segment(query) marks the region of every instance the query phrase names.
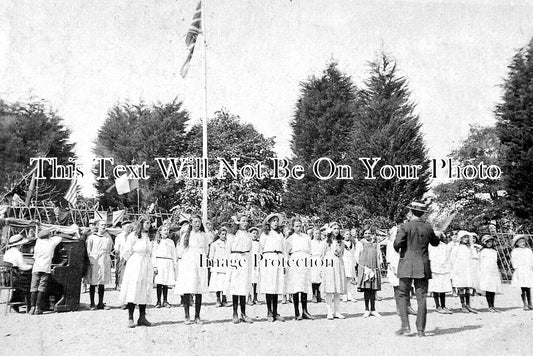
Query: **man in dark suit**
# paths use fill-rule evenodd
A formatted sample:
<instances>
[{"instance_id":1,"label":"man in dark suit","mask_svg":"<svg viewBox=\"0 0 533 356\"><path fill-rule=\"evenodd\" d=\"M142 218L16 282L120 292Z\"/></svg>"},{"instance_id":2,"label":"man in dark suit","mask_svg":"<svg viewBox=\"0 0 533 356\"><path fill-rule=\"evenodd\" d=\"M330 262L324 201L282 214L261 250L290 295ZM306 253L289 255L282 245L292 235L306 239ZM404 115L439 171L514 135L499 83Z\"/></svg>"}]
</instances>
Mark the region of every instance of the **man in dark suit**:
<instances>
[{"instance_id":1,"label":"man in dark suit","mask_svg":"<svg viewBox=\"0 0 533 356\"><path fill-rule=\"evenodd\" d=\"M428 281L431 277L431 273L428 249L429 244L436 246L439 244L439 240L431 226L420 219L427 210L425 204L414 202L408 206L409 210L408 217L409 221L401 226L398 231L394 244L394 249L400 253L400 257L397 275L399 279L399 283L398 292L396 296L401 322L401 328L395 333L398 335L405 335L410 333L410 328L408 316L408 309L409 293L412 283L414 282L416 298L417 298L418 310L416 322L418 336L425 336L426 315L427 313L426 300L428 288Z\"/></svg>"}]
</instances>

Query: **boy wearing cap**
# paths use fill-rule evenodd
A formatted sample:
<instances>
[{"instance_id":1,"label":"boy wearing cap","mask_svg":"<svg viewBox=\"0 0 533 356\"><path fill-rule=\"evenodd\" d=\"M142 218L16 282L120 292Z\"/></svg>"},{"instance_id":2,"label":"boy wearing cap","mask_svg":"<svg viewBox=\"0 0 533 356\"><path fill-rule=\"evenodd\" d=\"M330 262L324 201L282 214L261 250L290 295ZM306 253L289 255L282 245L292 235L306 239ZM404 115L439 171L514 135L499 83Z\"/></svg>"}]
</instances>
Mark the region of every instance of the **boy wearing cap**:
<instances>
[{"instance_id":1,"label":"boy wearing cap","mask_svg":"<svg viewBox=\"0 0 533 356\"><path fill-rule=\"evenodd\" d=\"M25 300L29 307L29 301L27 297L27 292L22 289L18 288L20 279L18 271L24 271L31 270L32 266L28 264L24 263L23 256L20 250L22 246L30 240L23 238L23 235L17 234L12 236L9 240L8 244L9 248L4 255L3 260L12 264L14 268L16 268L14 275L13 287L16 288L9 303L13 303L18 301ZM12 305L12 309L19 313L19 305ZM29 313L30 308L28 308Z\"/></svg>"},{"instance_id":2,"label":"boy wearing cap","mask_svg":"<svg viewBox=\"0 0 533 356\"><path fill-rule=\"evenodd\" d=\"M34 249L34 262L32 272L32 277L30 290L31 296L31 304L30 315L37 315L42 314L43 295L46 290L51 272L51 266L52 260L56 246L61 242L61 237L57 235L51 236L53 231L50 229L43 229L38 233L36 243Z\"/></svg>"}]
</instances>

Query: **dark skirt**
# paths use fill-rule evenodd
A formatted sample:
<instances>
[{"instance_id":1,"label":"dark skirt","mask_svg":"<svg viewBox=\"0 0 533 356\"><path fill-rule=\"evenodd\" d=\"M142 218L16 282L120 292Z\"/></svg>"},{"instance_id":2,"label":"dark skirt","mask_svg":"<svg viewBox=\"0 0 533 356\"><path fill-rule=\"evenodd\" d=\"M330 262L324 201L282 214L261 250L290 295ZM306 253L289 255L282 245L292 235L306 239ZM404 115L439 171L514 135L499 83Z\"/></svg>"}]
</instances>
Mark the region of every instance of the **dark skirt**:
<instances>
[{"instance_id":1,"label":"dark skirt","mask_svg":"<svg viewBox=\"0 0 533 356\"><path fill-rule=\"evenodd\" d=\"M366 290L373 290L377 291L381 290L381 269L374 269L374 276L371 280L363 281L364 277L364 266L358 265L357 283L357 287L359 292L363 292Z\"/></svg>"}]
</instances>

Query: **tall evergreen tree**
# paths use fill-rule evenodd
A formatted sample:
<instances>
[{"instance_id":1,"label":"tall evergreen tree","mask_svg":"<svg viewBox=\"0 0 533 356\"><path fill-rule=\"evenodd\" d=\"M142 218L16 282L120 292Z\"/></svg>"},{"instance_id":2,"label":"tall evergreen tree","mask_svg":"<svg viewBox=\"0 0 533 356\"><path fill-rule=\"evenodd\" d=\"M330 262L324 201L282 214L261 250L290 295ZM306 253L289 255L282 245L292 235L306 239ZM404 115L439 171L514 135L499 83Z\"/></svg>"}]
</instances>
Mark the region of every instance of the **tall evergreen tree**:
<instances>
[{"instance_id":1,"label":"tall evergreen tree","mask_svg":"<svg viewBox=\"0 0 533 356\"><path fill-rule=\"evenodd\" d=\"M114 163L123 165L147 163L149 179L140 181L141 205L145 206L156 199L161 208L167 209L179 203L180 199L179 189L183 186L183 182L178 182L173 179L165 179L154 159L158 157L180 157L184 155L186 147L186 126L189 119L188 113L183 109L181 101L175 100L173 102L148 106L143 103L137 105L125 104L117 104L110 110L106 119L97 136L94 152L97 157L110 157L114 159ZM136 207L137 203L136 192L131 192L127 195L119 196L114 188L107 192L114 181L111 171L112 167L108 164L107 175L109 179L97 180L95 184L100 199L100 203L104 208L111 207Z\"/></svg>"},{"instance_id":2,"label":"tall evergreen tree","mask_svg":"<svg viewBox=\"0 0 533 356\"><path fill-rule=\"evenodd\" d=\"M12 193L16 193L23 198L29 186L30 176L27 180L21 179L27 175L35 165L30 165L30 158L35 157L42 157L57 158L57 163L63 165L71 165L69 158L75 159L74 144L70 140L70 130L65 126L61 117L46 105L41 102L20 103L8 104L0 100L0 164L2 168L0 172L0 191L1 195ZM39 190L38 197L39 201L48 200L59 202L63 200L63 196L69 187L71 180L61 179L50 179L52 168L46 163L44 175L46 179L38 181Z\"/></svg>"},{"instance_id":3,"label":"tall evergreen tree","mask_svg":"<svg viewBox=\"0 0 533 356\"><path fill-rule=\"evenodd\" d=\"M365 83L365 88L359 91L355 110L356 120L351 136L349 161L356 167L356 174L351 184L356 187L357 193L355 200L373 214L393 220L397 220L404 212L404 208L411 200L419 198L428 190L429 177L427 152L421 131L421 125L418 117L414 112L415 106L409 98L410 94L406 79L398 74L395 62L385 54L381 53L377 60L370 64L370 77ZM381 157L374 171L378 172L384 164L393 165L421 165L418 178L409 180L389 179L383 179L376 174L376 180L365 179L366 171L359 158L364 158Z\"/></svg>"},{"instance_id":4,"label":"tall evergreen tree","mask_svg":"<svg viewBox=\"0 0 533 356\"><path fill-rule=\"evenodd\" d=\"M328 157L337 163L342 164L350 148L348 144L354 118L353 113L353 107L356 94L356 89L350 77L340 72L336 63L330 63L319 78L314 76L301 84L301 94L296 105L296 110L291 125L293 131L291 145L294 157L292 163L302 165L305 169L305 177L301 180L288 179L284 201L284 207L289 212L308 215L316 214L327 219L335 217L339 219L340 210L345 208L350 195L345 180L338 180L333 178L328 180L320 180L312 174L312 164L321 157Z\"/></svg>"},{"instance_id":5,"label":"tall evergreen tree","mask_svg":"<svg viewBox=\"0 0 533 356\"><path fill-rule=\"evenodd\" d=\"M508 200L510 207L518 217L530 219L533 215L533 163L533 38L528 45L517 52L509 65L509 74L503 85L504 92L502 102L496 107L497 132L503 147L501 163L506 191L509 195Z\"/></svg>"}]
</instances>

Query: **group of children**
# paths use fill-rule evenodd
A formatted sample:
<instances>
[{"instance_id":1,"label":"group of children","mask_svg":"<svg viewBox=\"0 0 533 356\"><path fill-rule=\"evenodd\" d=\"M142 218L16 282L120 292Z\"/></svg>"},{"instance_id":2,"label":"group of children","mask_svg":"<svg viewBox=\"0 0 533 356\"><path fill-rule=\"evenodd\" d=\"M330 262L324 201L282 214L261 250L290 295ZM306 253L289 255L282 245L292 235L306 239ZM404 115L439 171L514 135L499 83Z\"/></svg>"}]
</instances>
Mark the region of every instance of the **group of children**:
<instances>
[{"instance_id":1,"label":"group of children","mask_svg":"<svg viewBox=\"0 0 533 356\"><path fill-rule=\"evenodd\" d=\"M498 265L498 254L495 248L494 236L484 235L479 240L477 234L468 232L463 230L452 236L451 242L444 234L441 234L439 246L429 246L429 256L432 273L432 277L429 281L428 291L433 293L437 312L444 314L452 314L446 306L446 293L458 294L461 304L461 311L465 313L478 313L475 309L471 307L471 299L476 293L484 292L489 312L499 312L495 307L495 295L501 292L501 280ZM533 254L531 248L527 247L526 241L529 237L525 235L516 235L511 242L512 249L511 256L511 261L514 271L511 284L522 289L523 310L533 310L531 300L530 291L533 286Z\"/></svg>"},{"instance_id":2,"label":"group of children","mask_svg":"<svg viewBox=\"0 0 533 356\"><path fill-rule=\"evenodd\" d=\"M133 327L133 311L138 304L141 314L137 325L150 325L145 316L146 305L151 303L154 283L157 297L156 308L171 306L168 300L169 287L180 295L185 314L185 323L202 323L200 316L203 293L216 293L216 307L228 305L227 297L231 296L234 323L252 323L246 312L246 305L258 303L258 292L265 295L268 321L284 321L278 312L279 297L289 296L292 301L296 320L313 319L308 309L308 295L315 302L321 302L324 294L328 319L344 319L339 310L340 299L355 301L355 290L363 293L365 306L364 317L381 316L376 310L376 294L381 288L383 257L380 246L387 245L388 280L395 289L399 286L396 271L399 256L390 248L398 228L393 228L388 234L373 227L363 227L361 237L356 229L342 230L339 223L332 222L321 227L305 227L300 219L294 218L287 222L280 214L269 214L260 226L251 226L247 215L238 215L232 223L221 226L216 233L205 230L200 216L184 217L179 221L179 230L174 237L169 224L163 224L154 235L150 219L146 217L136 224L123 224L124 231L116 237L114 247L117 260L117 280L120 279L120 300L129 311L129 325ZM464 313L477 313L471 306L471 297L477 292L484 291L490 312L498 312L494 305L496 294L502 292L497 254L493 236L485 235L479 241L476 234L460 231L449 240L441 233L439 246L429 248L432 277L427 290L433 293L437 312L447 314L452 313L446 306L446 293L458 293ZM87 237L86 244L89 263L85 283L90 285L90 309L108 309L103 301L105 285L111 281L111 255L114 244L104 221L93 222L94 228ZM32 272L30 314L41 314L42 295L46 289L54 249L62 239L49 230L44 229L39 232L34 251L35 260ZM511 261L514 269L512 285L521 288L524 310L533 310L531 291L533 284L533 254L527 243L528 235L516 235L512 241ZM19 265L21 258L15 251L25 242L17 236L12 237L12 247L4 257ZM190 317L189 308L194 305L194 319ZM99 299L95 305L95 295L97 286ZM29 267L21 264L20 269Z\"/></svg>"}]
</instances>

